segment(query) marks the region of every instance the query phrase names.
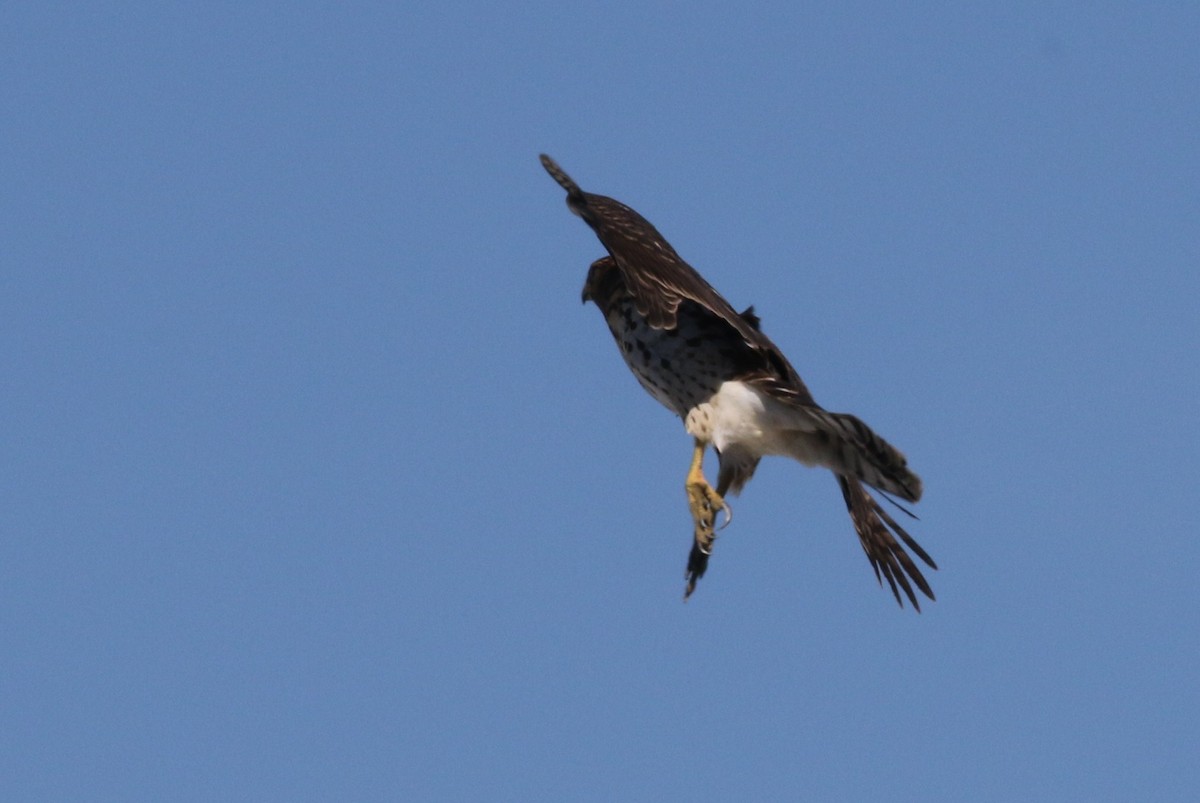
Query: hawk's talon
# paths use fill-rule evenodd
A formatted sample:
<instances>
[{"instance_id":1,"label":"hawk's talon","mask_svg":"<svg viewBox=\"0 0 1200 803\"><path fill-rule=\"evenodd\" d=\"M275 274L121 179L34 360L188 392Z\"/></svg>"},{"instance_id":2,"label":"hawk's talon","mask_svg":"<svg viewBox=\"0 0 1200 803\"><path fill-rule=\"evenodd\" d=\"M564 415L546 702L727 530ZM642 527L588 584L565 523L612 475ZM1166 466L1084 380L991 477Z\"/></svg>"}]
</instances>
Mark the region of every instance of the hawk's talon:
<instances>
[{"instance_id":1,"label":"hawk's talon","mask_svg":"<svg viewBox=\"0 0 1200 803\"><path fill-rule=\"evenodd\" d=\"M687 581L684 598L688 598L695 589L697 581L704 575L717 535L717 530L726 527L732 519L732 510L721 494L709 484L703 474L702 463L706 444L697 437L685 485L690 510L694 524L693 541L685 576ZM720 521L720 511L725 513L724 521Z\"/></svg>"},{"instance_id":2,"label":"hawk's talon","mask_svg":"<svg viewBox=\"0 0 1200 803\"><path fill-rule=\"evenodd\" d=\"M719 512L725 512L725 518L724 522L715 527L717 531L724 530L732 522L733 514L732 507L722 499L722 505Z\"/></svg>"}]
</instances>

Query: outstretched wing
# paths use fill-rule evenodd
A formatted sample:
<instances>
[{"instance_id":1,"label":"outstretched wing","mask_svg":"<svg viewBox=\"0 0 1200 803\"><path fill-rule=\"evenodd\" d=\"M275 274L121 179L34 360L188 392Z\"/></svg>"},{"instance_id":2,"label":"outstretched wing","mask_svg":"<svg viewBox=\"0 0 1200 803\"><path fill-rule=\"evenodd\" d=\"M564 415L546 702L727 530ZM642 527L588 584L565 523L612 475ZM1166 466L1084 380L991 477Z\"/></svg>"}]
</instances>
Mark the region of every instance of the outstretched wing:
<instances>
[{"instance_id":1,"label":"outstretched wing","mask_svg":"<svg viewBox=\"0 0 1200 803\"><path fill-rule=\"evenodd\" d=\"M547 172L566 190L568 207L591 227L610 255L638 312L656 329L675 329L680 304L693 302L736 333L742 343L754 356L745 363L756 367L738 380L755 383L773 395L798 405L815 406L815 402L797 373L781 352L759 329L757 316L747 309L748 315L741 315L693 268L683 260L652 224L634 210L612 198L585 192L547 155L541 154L540 159Z\"/></svg>"}]
</instances>

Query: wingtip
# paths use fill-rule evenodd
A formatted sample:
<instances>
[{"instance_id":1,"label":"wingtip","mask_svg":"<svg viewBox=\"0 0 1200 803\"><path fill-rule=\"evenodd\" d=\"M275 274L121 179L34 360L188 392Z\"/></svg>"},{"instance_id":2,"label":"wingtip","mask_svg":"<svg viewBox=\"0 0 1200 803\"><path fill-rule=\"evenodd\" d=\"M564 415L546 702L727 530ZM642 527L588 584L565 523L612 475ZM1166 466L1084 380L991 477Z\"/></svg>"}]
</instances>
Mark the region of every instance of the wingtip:
<instances>
[{"instance_id":1,"label":"wingtip","mask_svg":"<svg viewBox=\"0 0 1200 803\"><path fill-rule=\"evenodd\" d=\"M573 198L582 198L583 193L579 187L559 165L556 161L546 154L542 153L539 157L540 162L549 175Z\"/></svg>"}]
</instances>

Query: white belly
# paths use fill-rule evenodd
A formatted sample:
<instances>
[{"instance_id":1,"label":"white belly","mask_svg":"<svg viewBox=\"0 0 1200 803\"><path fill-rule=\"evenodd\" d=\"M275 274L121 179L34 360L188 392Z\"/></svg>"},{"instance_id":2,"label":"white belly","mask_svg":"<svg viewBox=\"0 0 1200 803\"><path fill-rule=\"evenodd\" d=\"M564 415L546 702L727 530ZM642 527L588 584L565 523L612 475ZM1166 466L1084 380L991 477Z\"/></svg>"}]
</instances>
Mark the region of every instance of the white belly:
<instances>
[{"instance_id":1,"label":"white belly","mask_svg":"<svg viewBox=\"0 0 1200 803\"><path fill-rule=\"evenodd\" d=\"M689 412L685 425L690 435L711 443L721 452L736 448L756 456L775 455L790 456L809 465L823 464L824 449L810 436L816 431L816 423L801 410L781 403L755 388L740 381L727 381L722 384L708 402L698 405Z\"/></svg>"}]
</instances>

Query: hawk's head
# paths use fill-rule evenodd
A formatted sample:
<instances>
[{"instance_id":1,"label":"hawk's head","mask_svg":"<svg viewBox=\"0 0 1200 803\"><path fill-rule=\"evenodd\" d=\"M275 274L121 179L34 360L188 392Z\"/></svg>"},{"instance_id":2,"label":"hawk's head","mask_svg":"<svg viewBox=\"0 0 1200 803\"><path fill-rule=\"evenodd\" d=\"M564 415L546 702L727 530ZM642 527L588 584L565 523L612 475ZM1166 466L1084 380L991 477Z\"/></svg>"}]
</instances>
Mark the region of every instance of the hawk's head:
<instances>
[{"instance_id":1,"label":"hawk's head","mask_svg":"<svg viewBox=\"0 0 1200 803\"><path fill-rule=\"evenodd\" d=\"M592 263L589 269L581 295L582 302L594 301L603 311L608 305L609 298L619 289L616 283L620 281L615 274L617 270L615 263L611 257L605 256Z\"/></svg>"}]
</instances>

